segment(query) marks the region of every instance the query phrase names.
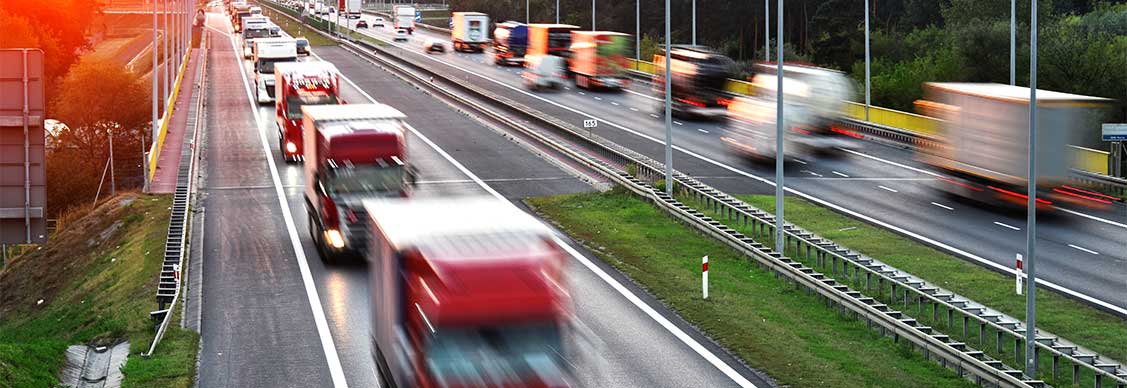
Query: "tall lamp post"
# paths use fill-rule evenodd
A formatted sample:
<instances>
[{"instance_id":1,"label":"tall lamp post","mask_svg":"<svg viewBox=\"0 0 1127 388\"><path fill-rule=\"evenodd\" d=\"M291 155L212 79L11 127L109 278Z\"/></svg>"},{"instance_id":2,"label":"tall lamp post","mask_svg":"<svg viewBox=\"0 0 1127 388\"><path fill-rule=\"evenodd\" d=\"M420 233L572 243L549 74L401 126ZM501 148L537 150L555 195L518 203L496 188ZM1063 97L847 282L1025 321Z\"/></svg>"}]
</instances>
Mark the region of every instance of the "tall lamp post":
<instances>
[{"instance_id":1,"label":"tall lamp post","mask_svg":"<svg viewBox=\"0 0 1127 388\"><path fill-rule=\"evenodd\" d=\"M871 94L870 59L870 47L869 0L865 0L864 10L865 14L864 22L865 26L865 120L870 121L870 113L869 115L871 100L870 102Z\"/></svg>"},{"instance_id":2,"label":"tall lamp post","mask_svg":"<svg viewBox=\"0 0 1127 388\"><path fill-rule=\"evenodd\" d=\"M1037 0L1031 0L1030 65L1030 107L1029 111L1030 127L1028 149L1028 158L1027 213L1026 256L1024 268L1027 272L1026 309L1027 323L1025 337L1025 364L1026 374L1031 377L1036 376L1037 367L1036 358L1036 306L1035 301L1036 279L1035 269L1036 209L1037 165L1036 167L1037 103L1037 38L1038 34L1037 25Z\"/></svg>"},{"instance_id":3,"label":"tall lamp post","mask_svg":"<svg viewBox=\"0 0 1127 388\"><path fill-rule=\"evenodd\" d=\"M672 110L671 103L672 99L671 90L671 39L670 16L670 0L665 0L665 43L664 68L665 74L664 79L665 105L665 127L666 131L665 142L665 190L668 195L673 196L673 180L672 129Z\"/></svg>"},{"instance_id":4,"label":"tall lamp post","mask_svg":"<svg viewBox=\"0 0 1127 388\"><path fill-rule=\"evenodd\" d=\"M776 210L775 233L776 251L781 255L785 253L784 226L784 176L783 172L784 164L784 123L785 119L784 112L784 79L783 60L784 56L783 45L783 16L785 0L778 0L777 11L777 26L776 53L777 57L776 70L777 89L776 138L776 177L775 182Z\"/></svg>"},{"instance_id":5,"label":"tall lamp post","mask_svg":"<svg viewBox=\"0 0 1127 388\"><path fill-rule=\"evenodd\" d=\"M765 10L764 18L765 22L765 61L769 62L771 58L770 53L770 13L769 0L764 0Z\"/></svg>"}]
</instances>

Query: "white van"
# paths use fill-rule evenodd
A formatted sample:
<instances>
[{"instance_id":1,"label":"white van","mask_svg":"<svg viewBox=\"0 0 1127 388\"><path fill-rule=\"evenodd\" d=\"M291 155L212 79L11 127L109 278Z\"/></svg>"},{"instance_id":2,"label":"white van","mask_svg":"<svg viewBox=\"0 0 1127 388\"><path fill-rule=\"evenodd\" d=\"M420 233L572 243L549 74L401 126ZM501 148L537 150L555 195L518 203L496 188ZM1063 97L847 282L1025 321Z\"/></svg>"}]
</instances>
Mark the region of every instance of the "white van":
<instances>
[{"instance_id":1,"label":"white van","mask_svg":"<svg viewBox=\"0 0 1127 388\"><path fill-rule=\"evenodd\" d=\"M532 90L536 90L544 88L558 89L563 85L567 67L566 60L561 57L553 55L526 55L524 58L524 64L525 68L522 74L523 82L524 86Z\"/></svg>"}]
</instances>

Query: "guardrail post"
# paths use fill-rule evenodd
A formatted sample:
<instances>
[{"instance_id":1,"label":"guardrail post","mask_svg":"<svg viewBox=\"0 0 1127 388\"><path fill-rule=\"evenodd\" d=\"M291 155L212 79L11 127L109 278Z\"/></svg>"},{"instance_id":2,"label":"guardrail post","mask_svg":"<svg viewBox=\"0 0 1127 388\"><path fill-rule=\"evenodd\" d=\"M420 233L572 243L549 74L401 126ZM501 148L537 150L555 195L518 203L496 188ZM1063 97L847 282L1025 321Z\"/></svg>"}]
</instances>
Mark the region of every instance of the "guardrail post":
<instances>
[{"instance_id":1,"label":"guardrail post","mask_svg":"<svg viewBox=\"0 0 1127 388\"><path fill-rule=\"evenodd\" d=\"M1052 372L1053 380L1058 380L1059 378L1059 367L1060 355L1058 354L1053 354L1052 367Z\"/></svg>"},{"instance_id":2,"label":"guardrail post","mask_svg":"<svg viewBox=\"0 0 1127 388\"><path fill-rule=\"evenodd\" d=\"M1020 364L1023 362L1021 351L1021 342L1020 338L1014 337L1014 351L1015 363Z\"/></svg>"},{"instance_id":3,"label":"guardrail post","mask_svg":"<svg viewBox=\"0 0 1127 388\"><path fill-rule=\"evenodd\" d=\"M1003 351L1002 340L1003 342L1003 333L1000 329L996 331L997 340L996 349L998 354L1004 354Z\"/></svg>"},{"instance_id":4,"label":"guardrail post","mask_svg":"<svg viewBox=\"0 0 1127 388\"><path fill-rule=\"evenodd\" d=\"M1072 363L1073 369L1073 386L1079 386L1080 380L1080 365L1074 362Z\"/></svg>"},{"instance_id":5,"label":"guardrail post","mask_svg":"<svg viewBox=\"0 0 1127 388\"><path fill-rule=\"evenodd\" d=\"M954 310L947 307L946 312L947 310L948 320L948 325L947 323L948 328L952 328L953 326L953 320ZM964 332L964 338L965 336L965 330Z\"/></svg>"},{"instance_id":6,"label":"guardrail post","mask_svg":"<svg viewBox=\"0 0 1127 388\"><path fill-rule=\"evenodd\" d=\"M968 331L969 317L965 315L963 315L963 336L964 338L968 338Z\"/></svg>"}]
</instances>

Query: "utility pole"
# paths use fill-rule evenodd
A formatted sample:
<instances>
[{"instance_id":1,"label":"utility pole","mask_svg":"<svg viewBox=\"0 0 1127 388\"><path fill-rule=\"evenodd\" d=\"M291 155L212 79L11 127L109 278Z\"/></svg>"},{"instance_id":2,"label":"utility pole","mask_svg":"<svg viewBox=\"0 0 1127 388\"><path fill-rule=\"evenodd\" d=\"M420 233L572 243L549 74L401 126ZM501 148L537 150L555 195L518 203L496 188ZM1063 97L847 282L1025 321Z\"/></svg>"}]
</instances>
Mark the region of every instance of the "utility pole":
<instances>
[{"instance_id":1,"label":"utility pole","mask_svg":"<svg viewBox=\"0 0 1127 388\"><path fill-rule=\"evenodd\" d=\"M665 0L665 53L664 57L665 65L664 69L665 73L664 80L665 104L665 127L666 131L665 142L665 185L666 193L673 197L673 173L672 136L672 108L671 103L672 99L671 90L671 42L670 11L670 0Z\"/></svg>"},{"instance_id":2,"label":"utility pole","mask_svg":"<svg viewBox=\"0 0 1127 388\"><path fill-rule=\"evenodd\" d=\"M171 96L172 84L170 68L171 49L170 48L171 37L169 33L169 7L168 0L162 0L163 10L163 34L162 38L163 56L165 88L163 92L163 102L164 114L169 115L168 102Z\"/></svg>"},{"instance_id":3,"label":"utility pole","mask_svg":"<svg viewBox=\"0 0 1127 388\"><path fill-rule=\"evenodd\" d=\"M775 189L776 203L775 234L776 252L781 255L785 254L784 221L784 158L784 125L785 127L783 81L784 77L783 62L784 55L783 46L783 16L785 0L778 0L777 11L778 16L777 25L776 53L777 57L777 66L776 78L777 82L776 151L775 164L776 170Z\"/></svg>"},{"instance_id":4,"label":"utility pole","mask_svg":"<svg viewBox=\"0 0 1127 388\"><path fill-rule=\"evenodd\" d=\"M158 116L158 86L159 78L157 70L158 63L157 50L158 45L157 36L157 2L153 0L152 27L152 43L151 47L152 57L152 69L151 73L152 83L152 98L151 102L152 108L152 127L153 139L156 139L159 129ZM148 159L144 157L146 153L142 149L142 164L144 169L143 186L143 192L149 192L149 175L147 171L149 163Z\"/></svg>"},{"instance_id":5,"label":"utility pole","mask_svg":"<svg viewBox=\"0 0 1127 388\"><path fill-rule=\"evenodd\" d=\"M869 0L865 0L865 4L864 8L865 16L864 20L865 26L865 120L869 122L870 118L869 110L870 111L871 98L870 55L870 47Z\"/></svg>"},{"instance_id":6,"label":"utility pole","mask_svg":"<svg viewBox=\"0 0 1127 388\"><path fill-rule=\"evenodd\" d=\"M1027 272L1026 309L1026 328L1025 343L1026 375L1031 377L1036 376L1037 367L1035 350L1036 342L1036 304L1035 300L1036 280L1035 265L1036 261L1035 252L1036 226L1037 150L1036 146L1037 120L1037 0L1031 0L1030 71L1030 108L1029 112L1030 126L1028 150L1029 175L1027 189L1027 209L1026 262L1024 267Z\"/></svg>"}]
</instances>

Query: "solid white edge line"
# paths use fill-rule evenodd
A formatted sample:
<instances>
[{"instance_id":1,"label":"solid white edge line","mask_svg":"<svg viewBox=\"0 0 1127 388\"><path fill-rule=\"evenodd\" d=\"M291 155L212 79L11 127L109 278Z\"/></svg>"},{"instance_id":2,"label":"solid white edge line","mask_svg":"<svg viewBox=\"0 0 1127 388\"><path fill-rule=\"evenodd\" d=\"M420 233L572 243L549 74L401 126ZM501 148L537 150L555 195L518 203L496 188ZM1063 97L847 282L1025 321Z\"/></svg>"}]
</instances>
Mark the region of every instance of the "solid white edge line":
<instances>
[{"instance_id":1,"label":"solid white edge line","mask_svg":"<svg viewBox=\"0 0 1127 388\"><path fill-rule=\"evenodd\" d=\"M995 221L993 223L996 225L1000 226L1017 231L1021 231L1021 228L1013 226L1003 223Z\"/></svg>"},{"instance_id":2,"label":"solid white edge line","mask_svg":"<svg viewBox=\"0 0 1127 388\"><path fill-rule=\"evenodd\" d=\"M553 240L573 257L664 328L741 387L750 388L758 387L741 375L734 369L698 342L639 298L628 289L579 252L554 235ZM516 207L512 202L496 191L426 136L412 126L407 124L408 130L415 135L460 171L494 197ZM365 92L349 78L342 74L341 78L373 103L378 102Z\"/></svg>"},{"instance_id":3,"label":"solid white edge line","mask_svg":"<svg viewBox=\"0 0 1127 388\"><path fill-rule=\"evenodd\" d=\"M232 52L239 67L239 71L257 128L265 156L270 168L271 176L282 214L300 272L313 315L315 323L329 370L331 379L335 388L344 388L348 387L341 363L326 318L298 233L283 189L279 173L271 151L265 132L262 128L262 120L259 114L259 106L250 92L250 86L244 67L243 59L238 53ZM228 33L229 39L233 49L239 49L232 34Z\"/></svg>"},{"instance_id":4,"label":"solid white edge line","mask_svg":"<svg viewBox=\"0 0 1127 388\"><path fill-rule=\"evenodd\" d=\"M1086 252L1095 255L1099 255L1099 252L1072 244L1068 244L1068 246L1078 250Z\"/></svg>"},{"instance_id":5,"label":"solid white edge line","mask_svg":"<svg viewBox=\"0 0 1127 388\"><path fill-rule=\"evenodd\" d=\"M954 210L953 208L936 202L931 202L932 205L943 208L947 210Z\"/></svg>"},{"instance_id":6,"label":"solid white edge line","mask_svg":"<svg viewBox=\"0 0 1127 388\"><path fill-rule=\"evenodd\" d=\"M853 217L884 228L925 243L1007 274L1014 274L1015 270L936 240L829 202L789 187L783 187L787 192ZM429 56L424 57L486 80L565 110L590 117L596 116L556 102L454 64ZM1127 309L1062 286L1048 280L1038 280L1038 283L1056 291L1099 306L1122 316L1127 316ZM772 186L774 182L704 156L673 143L672 149L718 167ZM600 119L606 124L647 140L664 145L664 141L618 124L612 121ZM878 158L851 150L842 150L867 158L888 163L935 176L940 176L935 173ZM659 116L651 113L650 115L656 118Z\"/></svg>"}]
</instances>

